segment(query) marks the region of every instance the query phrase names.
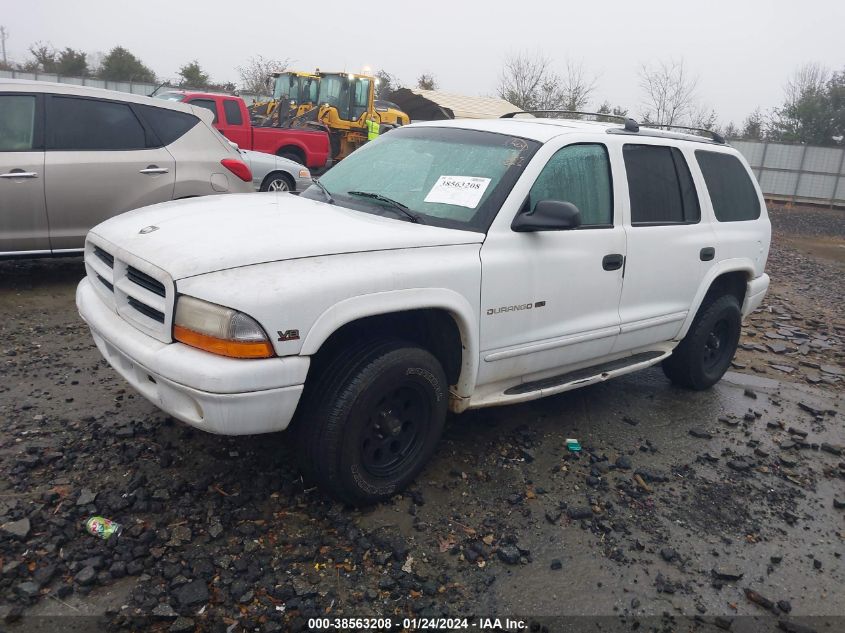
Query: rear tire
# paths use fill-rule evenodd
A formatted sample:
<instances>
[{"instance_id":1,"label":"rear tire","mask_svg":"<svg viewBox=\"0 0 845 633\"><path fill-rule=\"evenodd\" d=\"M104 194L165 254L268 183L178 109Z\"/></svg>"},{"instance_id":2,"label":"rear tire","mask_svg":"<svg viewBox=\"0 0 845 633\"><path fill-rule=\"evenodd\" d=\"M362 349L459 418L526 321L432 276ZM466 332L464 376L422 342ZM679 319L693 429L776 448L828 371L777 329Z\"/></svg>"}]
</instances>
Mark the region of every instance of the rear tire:
<instances>
[{"instance_id":1,"label":"rear tire","mask_svg":"<svg viewBox=\"0 0 845 633\"><path fill-rule=\"evenodd\" d=\"M426 350L400 341L382 341L346 348L326 365L307 395L302 413L295 425L297 453L304 474L326 491L342 501L355 505L370 504L389 498L409 484L429 460L441 435L445 421L449 394L445 372L435 357Z\"/></svg>"},{"instance_id":2,"label":"rear tire","mask_svg":"<svg viewBox=\"0 0 845 633\"><path fill-rule=\"evenodd\" d=\"M303 165L306 163L304 157L297 153L292 151L283 151L277 154L277 155L281 157L292 161L298 164Z\"/></svg>"},{"instance_id":3,"label":"rear tire","mask_svg":"<svg viewBox=\"0 0 845 633\"><path fill-rule=\"evenodd\" d=\"M700 309L687 334L675 349L670 357L663 361L662 366L664 373L674 384L695 390L705 390L720 380L729 367L735 353L741 333L741 311L736 297L732 295L723 295Z\"/></svg>"}]
</instances>

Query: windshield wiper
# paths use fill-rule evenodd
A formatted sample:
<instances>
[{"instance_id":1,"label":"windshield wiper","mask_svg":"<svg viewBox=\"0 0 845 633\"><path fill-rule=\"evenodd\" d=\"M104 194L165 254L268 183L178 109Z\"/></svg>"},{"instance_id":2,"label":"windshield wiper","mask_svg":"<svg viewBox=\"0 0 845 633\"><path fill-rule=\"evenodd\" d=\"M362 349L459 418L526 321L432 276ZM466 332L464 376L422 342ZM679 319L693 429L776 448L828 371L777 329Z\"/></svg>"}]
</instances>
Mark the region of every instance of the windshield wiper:
<instances>
[{"instance_id":1,"label":"windshield wiper","mask_svg":"<svg viewBox=\"0 0 845 633\"><path fill-rule=\"evenodd\" d=\"M321 190L325 197L327 202L330 204L335 204L334 199L329 191L316 177L312 177L312 183L318 187Z\"/></svg>"},{"instance_id":2,"label":"windshield wiper","mask_svg":"<svg viewBox=\"0 0 845 633\"><path fill-rule=\"evenodd\" d=\"M405 205L395 200L377 193L361 191L348 191L348 195L356 196L374 199L389 204L394 209L399 211L408 218L411 222L415 223L424 224L421 218L413 212Z\"/></svg>"}]
</instances>

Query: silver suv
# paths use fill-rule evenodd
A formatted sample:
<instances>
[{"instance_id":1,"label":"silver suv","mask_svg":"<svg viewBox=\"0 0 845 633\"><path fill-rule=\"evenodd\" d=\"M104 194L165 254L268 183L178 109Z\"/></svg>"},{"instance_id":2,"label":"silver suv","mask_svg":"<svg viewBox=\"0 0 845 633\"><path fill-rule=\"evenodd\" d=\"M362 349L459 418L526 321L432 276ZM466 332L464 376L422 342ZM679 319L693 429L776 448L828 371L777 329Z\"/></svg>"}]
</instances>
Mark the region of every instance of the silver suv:
<instances>
[{"instance_id":1,"label":"silver suv","mask_svg":"<svg viewBox=\"0 0 845 633\"><path fill-rule=\"evenodd\" d=\"M72 85L16 80L0 80L0 256L38 256L81 253L88 229L110 217L135 208L169 200L229 192L251 192L251 171L240 155L211 128L211 114L202 108L140 96Z\"/></svg>"}]
</instances>

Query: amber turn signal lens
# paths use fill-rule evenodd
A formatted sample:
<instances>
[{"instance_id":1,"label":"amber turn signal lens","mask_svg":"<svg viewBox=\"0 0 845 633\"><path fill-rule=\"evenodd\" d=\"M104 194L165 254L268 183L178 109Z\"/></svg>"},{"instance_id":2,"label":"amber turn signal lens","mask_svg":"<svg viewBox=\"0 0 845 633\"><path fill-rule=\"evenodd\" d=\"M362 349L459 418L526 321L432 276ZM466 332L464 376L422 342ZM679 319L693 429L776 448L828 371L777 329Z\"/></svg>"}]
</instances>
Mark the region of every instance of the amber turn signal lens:
<instances>
[{"instance_id":1,"label":"amber turn signal lens","mask_svg":"<svg viewBox=\"0 0 845 633\"><path fill-rule=\"evenodd\" d=\"M173 335L175 340L199 349L212 353L233 358L252 359L273 357L273 347L269 341L240 341L226 340L193 331L183 326L175 325L173 329Z\"/></svg>"}]
</instances>

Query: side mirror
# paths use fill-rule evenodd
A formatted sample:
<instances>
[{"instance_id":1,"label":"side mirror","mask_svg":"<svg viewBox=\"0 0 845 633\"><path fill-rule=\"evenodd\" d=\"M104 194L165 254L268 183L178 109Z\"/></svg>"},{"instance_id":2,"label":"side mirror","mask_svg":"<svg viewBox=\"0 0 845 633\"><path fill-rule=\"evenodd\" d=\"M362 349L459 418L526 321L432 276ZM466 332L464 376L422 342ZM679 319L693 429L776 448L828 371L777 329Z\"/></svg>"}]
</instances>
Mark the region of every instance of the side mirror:
<instances>
[{"instance_id":1,"label":"side mirror","mask_svg":"<svg viewBox=\"0 0 845 633\"><path fill-rule=\"evenodd\" d=\"M514 219L511 225L511 229L516 232L554 231L575 229L581 225L581 217L579 209L573 204L569 202L554 200L542 200L536 203L532 210L519 213Z\"/></svg>"}]
</instances>

